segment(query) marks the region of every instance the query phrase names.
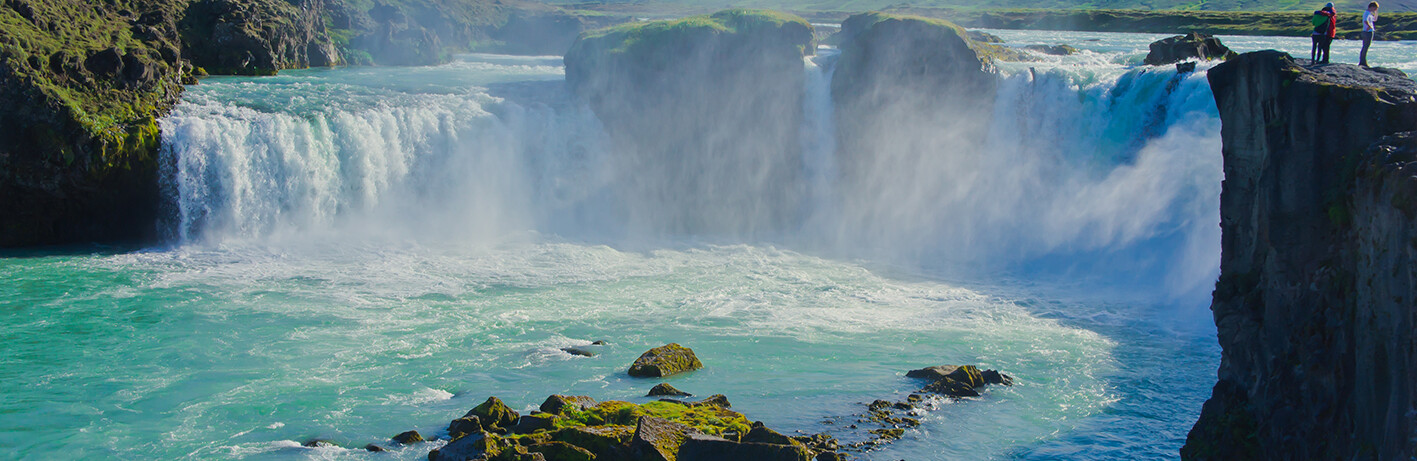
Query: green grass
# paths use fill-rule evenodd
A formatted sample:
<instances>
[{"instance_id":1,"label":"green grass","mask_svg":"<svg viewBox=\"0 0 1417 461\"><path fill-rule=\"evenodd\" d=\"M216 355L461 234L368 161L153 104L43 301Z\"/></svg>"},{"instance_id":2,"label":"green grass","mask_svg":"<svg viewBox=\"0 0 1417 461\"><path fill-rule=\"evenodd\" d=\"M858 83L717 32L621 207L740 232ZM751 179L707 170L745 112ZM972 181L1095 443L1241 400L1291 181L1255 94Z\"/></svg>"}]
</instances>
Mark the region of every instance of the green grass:
<instances>
[{"instance_id":1,"label":"green grass","mask_svg":"<svg viewBox=\"0 0 1417 461\"><path fill-rule=\"evenodd\" d=\"M165 111L179 88L165 81L158 81L156 88L139 89L122 87L116 80L98 77L81 70L81 62L100 50L115 48L159 68L158 75L165 74L170 67L162 60L159 46L170 45L158 40L141 40L135 37L126 16L135 17L151 9L178 8L179 1L120 2L108 8L96 8L89 3L58 0L23 0L15 3L24 6L0 8L0 58L21 84L37 94L36 107L17 108L23 111L55 111L54 117L71 124L91 137L101 161L90 165L100 168L122 166L135 157L143 157L155 152L158 136L155 118ZM49 125L36 127L30 135L38 145L57 149L66 164L75 160L72 135L62 132L64 126Z\"/></svg>"}]
</instances>

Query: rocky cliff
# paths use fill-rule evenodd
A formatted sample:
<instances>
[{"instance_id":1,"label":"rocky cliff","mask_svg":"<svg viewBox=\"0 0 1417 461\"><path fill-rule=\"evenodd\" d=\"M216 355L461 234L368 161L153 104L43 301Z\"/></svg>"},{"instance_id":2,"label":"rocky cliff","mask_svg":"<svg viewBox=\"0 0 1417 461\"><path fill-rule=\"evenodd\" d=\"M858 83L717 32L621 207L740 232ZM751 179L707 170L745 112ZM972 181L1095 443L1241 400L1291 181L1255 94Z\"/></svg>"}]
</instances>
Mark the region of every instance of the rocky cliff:
<instances>
[{"instance_id":1,"label":"rocky cliff","mask_svg":"<svg viewBox=\"0 0 1417 461\"><path fill-rule=\"evenodd\" d=\"M970 163L988 131L999 79L993 65L1004 49L998 45L972 41L962 28L943 20L865 12L848 18L841 27L840 53L831 88L836 113L838 156L844 189L882 195L848 203L848 207L861 207L850 212L868 216L891 210L874 210L874 203L889 203L907 198L913 191L869 186L881 183L880 178L901 178L915 170L919 151L938 156L957 156L960 164Z\"/></svg>"},{"instance_id":2,"label":"rocky cliff","mask_svg":"<svg viewBox=\"0 0 1417 461\"><path fill-rule=\"evenodd\" d=\"M1221 202L1223 262L1212 305L1223 353L1218 382L1181 454L1188 459L1403 459L1417 454L1414 432L1417 349L1414 327L1417 249L1417 184L1413 129L1417 129L1417 84L1396 71L1341 65L1306 67L1279 51L1246 53L1210 70L1209 78L1221 116L1225 178Z\"/></svg>"},{"instance_id":3,"label":"rocky cliff","mask_svg":"<svg viewBox=\"0 0 1417 461\"><path fill-rule=\"evenodd\" d=\"M194 65L214 74L255 75L270 75L282 69L331 66L341 63L340 57L326 30L324 0L195 0L184 10L180 25L187 54Z\"/></svg>"},{"instance_id":4,"label":"rocky cliff","mask_svg":"<svg viewBox=\"0 0 1417 461\"><path fill-rule=\"evenodd\" d=\"M567 84L587 100L616 143L617 158L626 171L645 171L626 187L644 209L628 209L626 219L637 220L648 228L671 232L751 232L776 226L797 211L791 177L800 173L800 134L804 80L804 56L814 51L812 27L799 17L764 11L735 10L677 20L633 23L584 34L565 56ZM667 215L653 210L673 210Z\"/></svg>"}]
</instances>

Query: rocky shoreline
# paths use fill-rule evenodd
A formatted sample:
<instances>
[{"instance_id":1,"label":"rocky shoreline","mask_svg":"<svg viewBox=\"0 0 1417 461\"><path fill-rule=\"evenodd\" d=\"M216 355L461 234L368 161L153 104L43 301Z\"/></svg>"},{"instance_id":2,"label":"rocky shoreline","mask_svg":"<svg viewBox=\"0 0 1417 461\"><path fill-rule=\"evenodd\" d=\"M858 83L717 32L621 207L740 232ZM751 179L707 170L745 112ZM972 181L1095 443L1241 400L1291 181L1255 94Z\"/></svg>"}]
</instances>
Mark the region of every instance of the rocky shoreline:
<instances>
[{"instance_id":1,"label":"rocky shoreline","mask_svg":"<svg viewBox=\"0 0 1417 461\"><path fill-rule=\"evenodd\" d=\"M865 404L863 413L824 419L823 424L840 424L857 432L861 440L845 443L826 433L787 436L734 410L726 395L716 394L696 401L668 398L638 404L620 400L599 401L589 396L550 395L532 412L522 415L494 396L449 422L445 431L425 436L414 430L400 433L383 442L365 444L362 449L377 452L400 446L434 443L428 454L429 461L531 461L643 461L683 461L737 459L800 461L830 461L846 459L852 454L873 450L905 436L905 431L921 424L917 418L942 399L978 398L988 385L1013 386L1013 378L994 370L983 370L971 365L957 366L941 365L906 372L906 378L923 380L927 385L900 401L878 400ZM646 351L625 373L647 379L661 377L634 371L650 367L684 373L703 366L691 349L673 343ZM662 382L649 393L648 397L691 396ZM336 446L329 440L306 440L305 447ZM698 367L684 367L692 361Z\"/></svg>"}]
</instances>

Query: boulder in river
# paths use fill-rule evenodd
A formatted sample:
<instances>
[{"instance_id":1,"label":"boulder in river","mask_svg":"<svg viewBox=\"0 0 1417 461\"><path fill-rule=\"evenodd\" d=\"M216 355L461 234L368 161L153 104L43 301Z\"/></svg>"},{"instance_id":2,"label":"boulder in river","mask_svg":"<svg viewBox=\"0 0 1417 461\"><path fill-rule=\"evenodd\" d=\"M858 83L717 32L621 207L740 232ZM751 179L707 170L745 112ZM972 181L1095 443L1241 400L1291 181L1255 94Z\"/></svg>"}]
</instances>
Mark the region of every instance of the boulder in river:
<instances>
[{"instance_id":1,"label":"boulder in river","mask_svg":"<svg viewBox=\"0 0 1417 461\"><path fill-rule=\"evenodd\" d=\"M1213 36L1196 32L1190 34L1174 36L1154 42L1149 46L1150 50L1144 61L1147 65L1166 65L1193 58L1205 60L1228 59L1237 55Z\"/></svg>"},{"instance_id":2,"label":"boulder in river","mask_svg":"<svg viewBox=\"0 0 1417 461\"><path fill-rule=\"evenodd\" d=\"M391 438L394 442L401 444L408 444L422 442L425 440L419 432L415 431L407 431L396 435Z\"/></svg>"},{"instance_id":3,"label":"boulder in river","mask_svg":"<svg viewBox=\"0 0 1417 461\"><path fill-rule=\"evenodd\" d=\"M692 396L692 394L678 389L667 383L660 383L652 388L647 395L648 397L665 396Z\"/></svg>"},{"instance_id":4,"label":"boulder in river","mask_svg":"<svg viewBox=\"0 0 1417 461\"><path fill-rule=\"evenodd\" d=\"M591 350L584 347L564 347L560 349L560 350L574 356L593 357L597 356L597 352Z\"/></svg>"},{"instance_id":5,"label":"boulder in river","mask_svg":"<svg viewBox=\"0 0 1417 461\"><path fill-rule=\"evenodd\" d=\"M695 355L692 350L676 343L671 343L666 345L651 349L640 356L628 370L628 375L636 377L663 377L698 369L704 366Z\"/></svg>"}]
</instances>

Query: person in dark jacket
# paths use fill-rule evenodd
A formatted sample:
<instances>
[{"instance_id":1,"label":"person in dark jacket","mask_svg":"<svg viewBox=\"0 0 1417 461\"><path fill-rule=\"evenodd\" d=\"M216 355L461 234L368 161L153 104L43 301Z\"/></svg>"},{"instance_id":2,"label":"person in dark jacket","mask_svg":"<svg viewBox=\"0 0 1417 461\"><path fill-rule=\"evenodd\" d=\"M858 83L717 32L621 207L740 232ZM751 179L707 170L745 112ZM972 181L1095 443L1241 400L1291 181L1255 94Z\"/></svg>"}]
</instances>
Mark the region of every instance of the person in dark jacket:
<instances>
[{"instance_id":1,"label":"person in dark jacket","mask_svg":"<svg viewBox=\"0 0 1417 461\"><path fill-rule=\"evenodd\" d=\"M1311 60L1322 63L1328 63L1330 46L1336 35L1336 13L1333 3L1327 3L1325 7L1314 12L1315 25L1312 36Z\"/></svg>"}]
</instances>

